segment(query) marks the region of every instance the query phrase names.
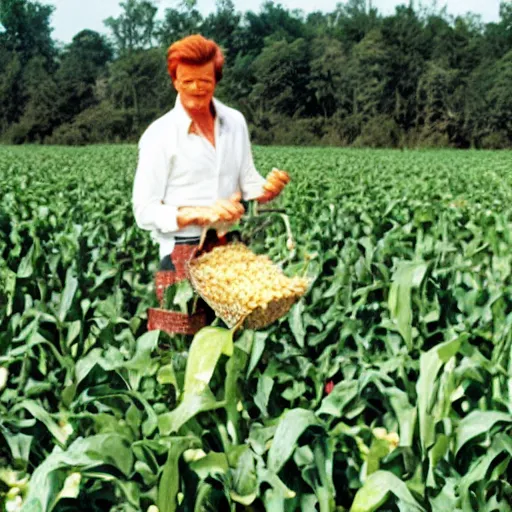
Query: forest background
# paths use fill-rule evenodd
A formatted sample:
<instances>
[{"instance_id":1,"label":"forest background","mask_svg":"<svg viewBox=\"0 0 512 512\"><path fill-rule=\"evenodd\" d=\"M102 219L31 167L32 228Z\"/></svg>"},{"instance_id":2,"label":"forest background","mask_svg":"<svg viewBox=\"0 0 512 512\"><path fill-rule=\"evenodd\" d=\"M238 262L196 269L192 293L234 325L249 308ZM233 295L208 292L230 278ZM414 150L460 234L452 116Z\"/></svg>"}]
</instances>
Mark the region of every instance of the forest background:
<instances>
[{"instance_id":1,"label":"forest background","mask_svg":"<svg viewBox=\"0 0 512 512\"><path fill-rule=\"evenodd\" d=\"M218 0L215 12L203 17L193 0L185 0L176 8L167 8L160 18L155 4L147 0L124 0L121 15L104 20L108 36L86 29L76 34L69 45L59 45L52 37L51 17L54 7L29 0L0 0L0 141L9 144L36 143L81 145L94 143L135 142L149 123L173 107L175 94L166 71L165 52L171 43L194 32L216 40L226 53L226 67L216 97L243 112L251 128L252 141L258 144L378 147L447 147L493 149L512 148L512 1L501 2L499 21L486 24L476 15L453 17L435 6L416 8L412 2L397 7L393 15L382 16L367 0L351 0L338 4L332 12L314 12L307 15L270 1L262 4L259 12L237 12L231 0Z\"/></svg>"}]
</instances>

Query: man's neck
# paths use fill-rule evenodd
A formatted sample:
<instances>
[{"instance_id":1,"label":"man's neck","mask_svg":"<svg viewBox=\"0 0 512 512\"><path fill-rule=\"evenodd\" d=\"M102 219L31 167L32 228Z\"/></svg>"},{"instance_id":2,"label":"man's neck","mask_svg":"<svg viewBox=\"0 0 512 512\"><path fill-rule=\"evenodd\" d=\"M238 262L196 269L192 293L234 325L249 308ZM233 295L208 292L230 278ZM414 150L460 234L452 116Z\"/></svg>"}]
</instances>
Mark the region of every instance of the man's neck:
<instances>
[{"instance_id":1,"label":"man's neck","mask_svg":"<svg viewBox=\"0 0 512 512\"><path fill-rule=\"evenodd\" d=\"M215 110L212 102L209 109L201 110L195 110L193 111L185 109L192 121L189 133L195 133L204 137L215 147L214 123L215 121Z\"/></svg>"},{"instance_id":2,"label":"man's neck","mask_svg":"<svg viewBox=\"0 0 512 512\"><path fill-rule=\"evenodd\" d=\"M201 109L202 110L197 109L191 110L193 109L187 109L182 103L182 106L185 110L191 119L195 122L205 122L208 120L214 120L216 113L214 104L211 101L209 108Z\"/></svg>"}]
</instances>

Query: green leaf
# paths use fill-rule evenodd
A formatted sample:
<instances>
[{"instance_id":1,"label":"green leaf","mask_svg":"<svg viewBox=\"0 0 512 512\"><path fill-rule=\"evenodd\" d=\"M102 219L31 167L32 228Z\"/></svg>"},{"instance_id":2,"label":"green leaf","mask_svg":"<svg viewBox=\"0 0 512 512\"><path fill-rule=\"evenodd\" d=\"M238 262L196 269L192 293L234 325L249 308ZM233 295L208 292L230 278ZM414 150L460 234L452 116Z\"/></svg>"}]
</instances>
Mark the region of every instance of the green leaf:
<instances>
[{"instance_id":1,"label":"green leaf","mask_svg":"<svg viewBox=\"0 0 512 512\"><path fill-rule=\"evenodd\" d=\"M32 416L45 425L48 430L60 445L65 445L68 438L71 433L62 428L55 422L47 411L42 408L39 404L32 400L24 400L11 409L12 414L13 413L21 409L26 409Z\"/></svg>"},{"instance_id":2,"label":"green leaf","mask_svg":"<svg viewBox=\"0 0 512 512\"><path fill-rule=\"evenodd\" d=\"M70 385L63 389L62 394L62 400L65 405L69 406L75 397L78 386L87 376L96 364L100 364L102 359L102 350L98 348L90 351L87 355L76 362L74 373L75 373L74 380Z\"/></svg>"},{"instance_id":3,"label":"green leaf","mask_svg":"<svg viewBox=\"0 0 512 512\"><path fill-rule=\"evenodd\" d=\"M91 291L93 291L99 288L104 282L113 277L119 272L119 268L117 267L112 267L110 268L105 268L105 270L103 270L99 276L95 276L94 282L94 286L92 287Z\"/></svg>"},{"instance_id":4,"label":"green leaf","mask_svg":"<svg viewBox=\"0 0 512 512\"><path fill-rule=\"evenodd\" d=\"M423 450L430 448L435 443L435 421L431 411L435 405L436 391L435 383L439 372L443 365L449 361L459 350L464 336L461 336L440 344L420 356L420 373L416 388L418 399L418 411L420 431L420 439Z\"/></svg>"},{"instance_id":5,"label":"green leaf","mask_svg":"<svg viewBox=\"0 0 512 512\"><path fill-rule=\"evenodd\" d=\"M317 412L318 415L324 414L340 418L344 413L346 408L358 395L358 382L354 380L344 380L334 386L334 387L330 394L323 398L320 408Z\"/></svg>"},{"instance_id":6,"label":"green leaf","mask_svg":"<svg viewBox=\"0 0 512 512\"><path fill-rule=\"evenodd\" d=\"M496 411L473 411L461 420L457 428L456 433L456 442L455 455L457 455L461 448L470 440L483 434L489 434L496 423L501 422L512 424L512 415Z\"/></svg>"},{"instance_id":7,"label":"green leaf","mask_svg":"<svg viewBox=\"0 0 512 512\"><path fill-rule=\"evenodd\" d=\"M195 448L199 448L201 444L200 440L194 437L178 437L170 439L171 445L168 454L167 459L162 471L162 475L158 487L158 494L157 505L160 512L175 512L177 509L177 495L180 488L180 483L179 460L183 453L187 450Z\"/></svg>"},{"instance_id":8,"label":"green leaf","mask_svg":"<svg viewBox=\"0 0 512 512\"><path fill-rule=\"evenodd\" d=\"M75 340L79 335L82 329L82 322L79 320L75 320L69 324L67 332L66 345L69 349Z\"/></svg>"},{"instance_id":9,"label":"green leaf","mask_svg":"<svg viewBox=\"0 0 512 512\"><path fill-rule=\"evenodd\" d=\"M256 473L254 457L250 449L247 446L243 453L238 459L236 467L233 472L233 488L230 493L232 500L247 506L253 503L257 496L258 485Z\"/></svg>"},{"instance_id":10,"label":"green leaf","mask_svg":"<svg viewBox=\"0 0 512 512\"><path fill-rule=\"evenodd\" d=\"M173 304L179 306L180 311L185 314L188 313L188 305L190 301L194 298L194 290L189 280L182 280L176 284L176 292L173 300Z\"/></svg>"},{"instance_id":11,"label":"green leaf","mask_svg":"<svg viewBox=\"0 0 512 512\"><path fill-rule=\"evenodd\" d=\"M444 458L448 451L450 447L450 437L444 434L438 434L434 446L430 449L428 454L429 458L429 468L427 478L427 486L434 488L438 487L437 486L435 478L435 470L439 462Z\"/></svg>"},{"instance_id":12,"label":"green leaf","mask_svg":"<svg viewBox=\"0 0 512 512\"><path fill-rule=\"evenodd\" d=\"M366 457L366 475L370 475L380 469L380 462L383 458L389 454L390 450L389 442L385 439L380 439L374 438L371 443L369 451Z\"/></svg>"},{"instance_id":13,"label":"green leaf","mask_svg":"<svg viewBox=\"0 0 512 512\"><path fill-rule=\"evenodd\" d=\"M430 498L429 501L432 508L432 512L444 512L448 511L455 512L460 512L461 509L457 506L459 502L459 498L457 497L456 492L457 484L455 478L448 478L446 482L441 491L435 498Z\"/></svg>"},{"instance_id":14,"label":"green leaf","mask_svg":"<svg viewBox=\"0 0 512 512\"><path fill-rule=\"evenodd\" d=\"M216 366L221 354L231 356L233 352L233 334L231 330L218 327L205 327L195 335L191 345L185 374L184 401L195 395L200 395L208 386Z\"/></svg>"},{"instance_id":15,"label":"green leaf","mask_svg":"<svg viewBox=\"0 0 512 512\"><path fill-rule=\"evenodd\" d=\"M0 433L4 438L11 452L11 455L16 464L25 468L26 468L28 464L33 437L22 433L13 434L0 424Z\"/></svg>"},{"instance_id":16,"label":"green leaf","mask_svg":"<svg viewBox=\"0 0 512 512\"><path fill-rule=\"evenodd\" d=\"M322 422L318 418L312 411L298 408L288 411L281 417L271 446L268 455L268 467L271 472L278 473L293 453L296 447L296 444L299 438L304 432L308 428L312 426L321 426Z\"/></svg>"},{"instance_id":17,"label":"green leaf","mask_svg":"<svg viewBox=\"0 0 512 512\"><path fill-rule=\"evenodd\" d=\"M0 283L2 283L3 289L7 297L7 305L6 314L9 318L12 314L12 310L13 304L16 288L16 284L17 274L9 269L8 268L4 269L0 269L1 272L6 275L1 276Z\"/></svg>"},{"instance_id":18,"label":"green leaf","mask_svg":"<svg viewBox=\"0 0 512 512\"><path fill-rule=\"evenodd\" d=\"M417 411L416 407L411 406L407 394L397 388L386 388L386 394L389 398L394 411L399 423L399 432L400 442L399 446L408 447L412 447L414 436L414 432L417 416Z\"/></svg>"},{"instance_id":19,"label":"green leaf","mask_svg":"<svg viewBox=\"0 0 512 512\"><path fill-rule=\"evenodd\" d=\"M199 413L213 410L226 406L224 401L217 402L209 390L200 395L188 395L178 407L172 411L158 416L158 427L161 435L165 436L177 431L191 419Z\"/></svg>"},{"instance_id":20,"label":"green leaf","mask_svg":"<svg viewBox=\"0 0 512 512\"><path fill-rule=\"evenodd\" d=\"M336 442L333 438L327 437L323 437L315 439L314 448L314 459L315 465L314 470L315 476L318 475L310 484L314 489L320 505L320 510L334 510L336 506L335 501L336 491L333 479L333 464L334 450Z\"/></svg>"},{"instance_id":21,"label":"green leaf","mask_svg":"<svg viewBox=\"0 0 512 512\"><path fill-rule=\"evenodd\" d=\"M30 248L26 255L23 257L17 270L17 277L22 279L27 278L32 276L33 272L33 263L32 263L34 251L34 243Z\"/></svg>"},{"instance_id":22,"label":"green leaf","mask_svg":"<svg viewBox=\"0 0 512 512\"><path fill-rule=\"evenodd\" d=\"M128 503L133 506L135 510L140 510L140 492L141 494L140 488L138 482L118 480L117 479L116 484L120 489L124 495Z\"/></svg>"},{"instance_id":23,"label":"green leaf","mask_svg":"<svg viewBox=\"0 0 512 512\"><path fill-rule=\"evenodd\" d=\"M248 354L240 348L238 342L235 346L233 354L226 366L225 391L225 396L227 419L227 430L234 444L238 444L240 436L239 428L240 414L238 408L240 390L239 389L239 380L246 366L248 358Z\"/></svg>"},{"instance_id":24,"label":"green leaf","mask_svg":"<svg viewBox=\"0 0 512 512\"><path fill-rule=\"evenodd\" d=\"M197 490L194 501L195 501L194 506L193 512L204 512L210 510L212 506L211 499L212 492L215 492L213 487L209 482L201 481L197 487Z\"/></svg>"},{"instance_id":25,"label":"green leaf","mask_svg":"<svg viewBox=\"0 0 512 512\"><path fill-rule=\"evenodd\" d=\"M428 268L427 264L423 262L400 262L397 269L394 273L392 278L392 282L389 294L388 304L391 318L396 325L399 333L401 334L408 348L412 349L412 317L411 294L412 288L420 286Z\"/></svg>"},{"instance_id":26,"label":"green leaf","mask_svg":"<svg viewBox=\"0 0 512 512\"><path fill-rule=\"evenodd\" d=\"M134 356L122 365L129 370L129 376L131 388L137 390L143 377L148 375L151 365L155 363L150 356L157 346L160 333L157 329L146 333L137 339L136 346L136 350Z\"/></svg>"},{"instance_id":27,"label":"green leaf","mask_svg":"<svg viewBox=\"0 0 512 512\"><path fill-rule=\"evenodd\" d=\"M251 426L251 428L248 441L255 453L259 455L263 455L269 448L269 442L275 434L277 427L273 425L266 427L264 427L256 423Z\"/></svg>"},{"instance_id":28,"label":"green leaf","mask_svg":"<svg viewBox=\"0 0 512 512\"><path fill-rule=\"evenodd\" d=\"M166 365L159 368L157 375L157 380L159 384L167 385L169 384L173 385L178 390L178 385L176 376L173 364L170 363Z\"/></svg>"},{"instance_id":29,"label":"green leaf","mask_svg":"<svg viewBox=\"0 0 512 512\"><path fill-rule=\"evenodd\" d=\"M305 344L305 330L302 318L304 311L304 304L302 300L293 305L288 316L288 320L291 330L298 345L303 348Z\"/></svg>"},{"instance_id":30,"label":"green leaf","mask_svg":"<svg viewBox=\"0 0 512 512\"><path fill-rule=\"evenodd\" d=\"M225 453L210 452L203 457L197 460L195 460L189 463L190 468L196 473L201 480L205 480L208 476L222 475L226 474L229 469L228 459Z\"/></svg>"},{"instance_id":31,"label":"green leaf","mask_svg":"<svg viewBox=\"0 0 512 512\"><path fill-rule=\"evenodd\" d=\"M277 475L277 474L270 470L262 467L261 461L257 468L258 481L259 487L264 482L268 483L272 488L273 499L275 499L279 508L282 504L284 507L284 500L289 500L296 497L296 492L288 488ZM274 510L266 507L266 511Z\"/></svg>"},{"instance_id":32,"label":"green leaf","mask_svg":"<svg viewBox=\"0 0 512 512\"><path fill-rule=\"evenodd\" d=\"M133 455L128 441L123 437L115 433L109 433L89 437L85 439L79 438L72 443L66 451L56 448L35 470L30 480L29 491L24 504L23 510L37 510L41 512L50 512L58 500L58 494L63 487L67 476L70 470L81 472L106 466L101 474L107 474L108 467L114 467L127 477L131 473L133 466Z\"/></svg>"},{"instance_id":33,"label":"green leaf","mask_svg":"<svg viewBox=\"0 0 512 512\"><path fill-rule=\"evenodd\" d=\"M264 417L268 416L267 408L269 400L274 384L274 380L270 377L264 374L258 379L256 396L255 394L254 398L254 402L261 412Z\"/></svg>"},{"instance_id":34,"label":"green leaf","mask_svg":"<svg viewBox=\"0 0 512 512\"><path fill-rule=\"evenodd\" d=\"M458 490L462 504L462 510L465 512L473 512L472 497L470 490L473 485L479 482L485 482L485 488L492 484L493 480L488 478L489 473L496 459L501 456L504 452L512 457L512 439L507 434L498 434L495 438L483 457L480 457L473 462L469 471L462 477Z\"/></svg>"},{"instance_id":35,"label":"green leaf","mask_svg":"<svg viewBox=\"0 0 512 512\"><path fill-rule=\"evenodd\" d=\"M254 338L252 346L250 360L249 365L247 371L247 378L249 378L253 371L256 367L265 349L266 341L269 333L259 331L254 333Z\"/></svg>"},{"instance_id":36,"label":"green leaf","mask_svg":"<svg viewBox=\"0 0 512 512\"><path fill-rule=\"evenodd\" d=\"M61 296L61 298L57 315L61 323L63 323L71 307L73 299L77 289L78 284L78 280L74 277L72 267L69 267L66 274L65 286Z\"/></svg>"},{"instance_id":37,"label":"green leaf","mask_svg":"<svg viewBox=\"0 0 512 512\"><path fill-rule=\"evenodd\" d=\"M407 508L408 512L423 512L426 510L418 504L408 489L405 483L392 473L387 471L377 471L369 476L357 493L350 509L350 512L373 512L379 509L388 499L390 493L394 494Z\"/></svg>"}]
</instances>

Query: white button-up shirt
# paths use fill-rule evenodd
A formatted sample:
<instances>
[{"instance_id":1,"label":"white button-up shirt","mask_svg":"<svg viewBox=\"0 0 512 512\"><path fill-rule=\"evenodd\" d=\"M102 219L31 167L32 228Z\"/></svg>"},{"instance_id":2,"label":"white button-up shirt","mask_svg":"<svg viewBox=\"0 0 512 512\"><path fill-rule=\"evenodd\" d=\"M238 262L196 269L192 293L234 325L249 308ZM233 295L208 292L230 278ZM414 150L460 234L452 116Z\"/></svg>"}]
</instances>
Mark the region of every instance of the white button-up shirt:
<instances>
[{"instance_id":1,"label":"white button-up shirt","mask_svg":"<svg viewBox=\"0 0 512 512\"><path fill-rule=\"evenodd\" d=\"M160 246L160 258L171 254L174 248L176 236L199 236L202 228L198 226L189 226L179 230L177 223L177 209L182 206L211 206L219 199L226 199L239 190L244 200L255 199L262 194L265 181L254 166L247 124L242 114L214 99L214 105L216 113L214 130L215 149L205 137L189 132L192 121L182 104L178 95L174 108L151 124L139 140L139 158L133 186L133 205L135 218L139 227L151 231L152 237Z\"/></svg>"}]
</instances>

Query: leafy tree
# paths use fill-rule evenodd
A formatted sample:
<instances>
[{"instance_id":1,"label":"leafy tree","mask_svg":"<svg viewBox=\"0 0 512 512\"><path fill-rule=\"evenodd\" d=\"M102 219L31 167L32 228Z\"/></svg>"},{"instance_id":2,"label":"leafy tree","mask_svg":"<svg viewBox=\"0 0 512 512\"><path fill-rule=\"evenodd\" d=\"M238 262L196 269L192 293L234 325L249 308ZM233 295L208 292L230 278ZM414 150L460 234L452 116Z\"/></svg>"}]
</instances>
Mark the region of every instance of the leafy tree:
<instances>
[{"instance_id":1,"label":"leafy tree","mask_svg":"<svg viewBox=\"0 0 512 512\"><path fill-rule=\"evenodd\" d=\"M0 74L0 134L6 131L9 126L17 121L22 116L24 103L21 100L23 94L21 84L23 70L19 54L9 51L4 48L0 48L0 68L2 71Z\"/></svg>"},{"instance_id":2,"label":"leafy tree","mask_svg":"<svg viewBox=\"0 0 512 512\"><path fill-rule=\"evenodd\" d=\"M168 47L174 42L182 38L195 33L201 32L201 27L203 20L202 16L196 8L196 1L182 2L178 8L170 8L166 9L163 21L157 26L156 35L160 46Z\"/></svg>"},{"instance_id":3,"label":"leafy tree","mask_svg":"<svg viewBox=\"0 0 512 512\"><path fill-rule=\"evenodd\" d=\"M116 18L110 17L104 21L105 25L111 30L114 40L115 47L119 55L123 56L138 50L151 47L155 36L156 23L155 18L158 9L154 6L152 2L147 0L127 0L119 4L124 10L120 16Z\"/></svg>"},{"instance_id":4,"label":"leafy tree","mask_svg":"<svg viewBox=\"0 0 512 512\"><path fill-rule=\"evenodd\" d=\"M512 76L512 51L509 51L506 55L497 62L495 66L495 77L491 88L489 91L488 96L491 124L493 130L502 131L512 140L512 96L511 92Z\"/></svg>"},{"instance_id":5,"label":"leafy tree","mask_svg":"<svg viewBox=\"0 0 512 512\"><path fill-rule=\"evenodd\" d=\"M267 1L261 6L261 11L257 14L251 11L247 12L243 18L242 28L239 33L238 42L241 52L246 53L259 54L263 49L265 45L265 39L271 36L273 40L284 40L291 42L306 35L304 25L300 18L293 15L279 4L275 5L272 1Z\"/></svg>"},{"instance_id":6,"label":"leafy tree","mask_svg":"<svg viewBox=\"0 0 512 512\"><path fill-rule=\"evenodd\" d=\"M91 30L85 30L78 33L62 54L60 68L56 74L56 78L60 91L59 107L63 121L67 122L82 111L99 102L95 95L95 87L99 78L106 74L107 65L113 56L113 49L103 36Z\"/></svg>"},{"instance_id":7,"label":"leafy tree","mask_svg":"<svg viewBox=\"0 0 512 512\"><path fill-rule=\"evenodd\" d=\"M298 39L290 43L284 40L269 43L254 62L253 66L256 82L251 94L251 102L257 112L264 113L270 112L290 116L306 115L314 110L314 98L307 86L309 73L309 55L310 45L303 39Z\"/></svg>"},{"instance_id":8,"label":"leafy tree","mask_svg":"<svg viewBox=\"0 0 512 512\"><path fill-rule=\"evenodd\" d=\"M120 3L124 11L118 18L108 18L104 23L111 30L114 37L115 48L119 56L111 69L111 87L116 104L124 108L130 108L134 109L135 129L140 130L143 114L141 104L141 99L145 92L144 88L147 81L151 81L153 77L144 73L148 69L145 65L145 49L151 47L156 33L156 26L155 17L158 9L148 0L127 0Z\"/></svg>"},{"instance_id":9,"label":"leafy tree","mask_svg":"<svg viewBox=\"0 0 512 512\"><path fill-rule=\"evenodd\" d=\"M384 40L380 30L376 29L368 33L361 42L354 47L348 71L350 76L352 93L352 114L360 114L364 123L383 110L386 99L386 90L388 78L388 57Z\"/></svg>"},{"instance_id":10,"label":"leafy tree","mask_svg":"<svg viewBox=\"0 0 512 512\"><path fill-rule=\"evenodd\" d=\"M308 14L305 21L305 25L308 36L312 38L315 37L332 36L333 20L334 16L320 11L316 11Z\"/></svg>"},{"instance_id":11,"label":"leafy tree","mask_svg":"<svg viewBox=\"0 0 512 512\"><path fill-rule=\"evenodd\" d=\"M347 113L351 111L352 98L350 78L347 72L349 59L344 50L341 41L325 36L313 39L311 43L311 52L310 71L308 88L313 92L322 115L326 118L333 116L338 110Z\"/></svg>"},{"instance_id":12,"label":"leafy tree","mask_svg":"<svg viewBox=\"0 0 512 512\"><path fill-rule=\"evenodd\" d=\"M40 55L46 58L45 67L50 71L55 54L55 46L51 36L50 19L55 7L48 5L43 5L36 1L22 0L0 0L0 26L4 28L0 33L0 46L10 51L16 52L23 66L35 55Z\"/></svg>"},{"instance_id":13,"label":"leafy tree","mask_svg":"<svg viewBox=\"0 0 512 512\"><path fill-rule=\"evenodd\" d=\"M237 39L240 35L239 30L241 19L241 14L235 11L233 0L217 0L216 7L216 12L209 15L203 22L201 26L201 33L205 36L213 39L223 48L228 64L234 61L238 52Z\"/></svg>"},{"instance_id":14,"label":"leafy tree","mask_svg":"<svg viewBox=\"0 0 512 512\"><path fill-rule=\"evenodd\" d=\"M424 70L426 60L429 50L423 27L422 21L412 7L398 6L394 15L384 19L382 25L383 43L385 47L389 65L388 84L386 96L389 100L389 104L386 109L391 113L400 126L407 130L413 126L416 118L416 109L415 100L418 81Z\"/></svg>"},{"instance_id":15,"label":"leafy tree","mask_svg":"<svg viewBox=\"0 0 512 512\"><path fill-rule=\"evenodd\" d=\"M46 58L39 56L31 59L25 67L23 72L22 83L23 89L28 98L20 120L10 128L8 137L14 143L32 142L43 142L46 137L50 135L59 122L59 114L57 108L58 100L60 92L52 76L46 69Z\"/></svg>"},{"instance_id":16,"label":"leafy tree","mask_svg":"<svg viewBox=\"0 0 512 512\"><path fill-rule=\"evenodd\" d=\"M380 26L380 18L376 9L372 8L371 3L367 8L366 0L349 0L344 4L338 3L334 12L333 12L336 37L341 40L347 50L351 49L354 45L358 43L372 30Z\"/></svg>"},{"instance_id":17,"label":"leafy tree","mask_svg":"<svg viewBox=\"0 0 512 512\"><path fill-rule=\"evenodd\" d=\"M456 112L452 105L454 91L457 78L457 71L444 68L441 64L432 61L428 63L426 70L420 79L418 87L418 124L423 127L424 138L428 139L439 135L442 136L450 137L454 129L454 125L456 121Z\"/></svg>"},{"instance_id":18,"label":"leafy tree","mask_svg":"<svg viewBox=\"0 0 512 512\"><path fill-rule=\"evenodd\" d=\"M45 80L56 67L54 58L56 54L55 46L51 38L50 18L54 7L27 0L0 0L0 133L4 132L11 126L19 121L27 107L27 103L36 91L26 90L27 84L26 76L31 72L26 72L25 68L31 60L37 58L38 65L42 66Z\"/></svg>"},{"instance_id":19,"label":"leafy tree","mask_svg":"<svg viewBox=\"0 0 512 512\"><path fill-rule=\"evenodd\" d=\"M133 112L134 125L132 130L137 134L154 119L172 107L175 96L167 71L165 61L165 51L155 49L136 52L128 58L116 60L110 67L110 75L108 85L108 96L115 107L121 110L129 110Z\"/></svg>"},{"instance_id":20,"label":"leafy tree","mask_svg":"<svg viewBox=\"0 0 512 512\"><path fill-rule=\"evenodd\" d=\"M510 53L512 49L512 1L500 2L500 19L494 23L485 23L475 14L453 17L435 5L416 7L415 2L403 2L391 16L381 16L370 0L345 0L329 12L314 12L307 15L269 0L256 12L237 13L233 0L216 0L216 11L204 18L197 9L197 0L182 0L158 19L155 0L121 0L121 15L104 20L109 32L109 42L98 33L83 29L64 49L56 46L51 37L51 17L54 7L35 0L0 0L0 135L8 141L74 141L78 143L136 137L150 121L172 106L175 97L165 67L165 51L171 43L191 33L201 33L219 43L227 56L224 77L217 90L218 98L244 111L260 141L304 144L318 141L376 146L418 142L466 147L504 147L512 145L510 125ZM380 136L380 127L392 135Z\"/></svg>"},{"instance_id":21,"label":"leafy tree","mask_svg":"<svg viewBox=\"0 0 512 512\"><path fill-rule=\"evenodd\" d=\"M234 61L231 65L227 65L223 73L223 77L216 90L216 94L220 99L229 103L239 108L247 115L249 115L250 109L250 101L249 97L256 81L255 73L253 68L254 56L240 53L238 53Z\"/></svg>"}]
</instances>

